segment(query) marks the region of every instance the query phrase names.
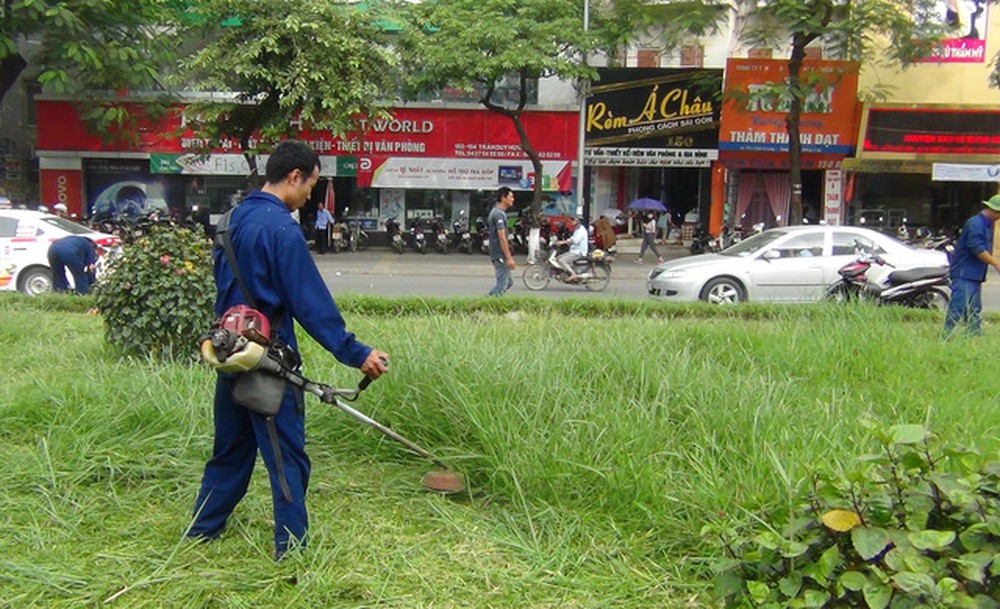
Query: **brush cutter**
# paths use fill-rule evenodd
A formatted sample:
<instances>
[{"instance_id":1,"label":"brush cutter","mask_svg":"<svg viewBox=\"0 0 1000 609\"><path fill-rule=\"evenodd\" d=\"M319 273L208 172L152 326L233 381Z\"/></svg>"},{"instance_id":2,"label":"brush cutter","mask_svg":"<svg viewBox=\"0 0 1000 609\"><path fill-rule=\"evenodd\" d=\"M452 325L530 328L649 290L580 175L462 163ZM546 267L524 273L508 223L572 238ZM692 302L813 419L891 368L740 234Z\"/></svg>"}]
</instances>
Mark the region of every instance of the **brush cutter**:
<instances>
[{"instance_id":1,"label":"brush cutter","mask_svg":"<svg viewBox=\"0 0 1000 609\"><path fill-rule=\"evenodd\" d=\"M201 343L202 356L215 368L224 372L247 372L259 369L278 376L316 396L323 402L332 405L401 444L418 455L428 459L441 469L424 475L421 482L426 489L442 493L454 493L463 491L466 487L462 476L425 449L386 426L360 412L343 401L354 401L370 384L372 379L365 377L355 389L343 389L312 381L289 369L273 356L267 348L254 341L242 341L221 360L212 340L208 338ZM216 340L215 343L237 341L227 341Z\"/></svg>"}]
</instances>

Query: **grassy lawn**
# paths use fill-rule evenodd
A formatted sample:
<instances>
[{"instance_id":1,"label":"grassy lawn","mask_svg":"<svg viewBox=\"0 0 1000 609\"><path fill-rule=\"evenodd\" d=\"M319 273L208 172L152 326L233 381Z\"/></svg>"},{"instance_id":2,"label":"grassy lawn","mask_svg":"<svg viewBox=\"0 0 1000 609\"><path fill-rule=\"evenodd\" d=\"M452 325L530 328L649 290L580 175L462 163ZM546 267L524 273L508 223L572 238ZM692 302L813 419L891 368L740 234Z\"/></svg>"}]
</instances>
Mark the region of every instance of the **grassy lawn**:
<instances>
[{"instance_id":1,"label":"grassy lawn","mask_svg":"<svg viewBox=\"0 0 1000 609\"><path fill-rule=\"evenodd\" d=\"M1000 349L1000 326L987 322L985 338L940 340L940 319L933 314L864 307L666 307L651 303L349 299L341 303L350 328L363 340L392 354L391 371L360 397L356 407L418 442L466 474L470 492L447 498L421 490L419 478L433 466L335 409L308 398L308 434L312 468L310 549L275 565L271 560L270 500L262 465L222 539L206 545L183 542L203 463L210 451L212 374L206 367L120 359L104 345L101 317L86 314L88 299L0 297L0 462L0 607L257 607L710 607L705 564L720 551L698 533L705 523L722 517L748 523L765 508L789 502L814 469L851 461L875 445L857 421L867 415L885 423L925 423L952 443L969 443L995 454L1000 423L999 384L991 365ZM303 340L307 377L341 386L356 384L359 373L338 365L311 341Z\"/></svg>"}]
</instances>

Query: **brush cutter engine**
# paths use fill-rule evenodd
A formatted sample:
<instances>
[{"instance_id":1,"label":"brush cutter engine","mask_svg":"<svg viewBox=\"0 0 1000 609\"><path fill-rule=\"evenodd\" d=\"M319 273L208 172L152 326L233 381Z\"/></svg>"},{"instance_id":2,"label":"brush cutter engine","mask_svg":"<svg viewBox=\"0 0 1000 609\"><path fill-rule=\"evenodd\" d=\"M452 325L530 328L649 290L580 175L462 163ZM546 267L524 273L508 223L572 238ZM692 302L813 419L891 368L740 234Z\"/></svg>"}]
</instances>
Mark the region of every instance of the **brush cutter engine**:
<instances>
[{"instance_id":1,"label":"brush cutter engine","mask_svg":"<svg viewBox=\"0 0 1000 609\"><path fill-rule=\"evenodd\" d=\"M270 332L269 320L261 312L244 305L237 305L227 310L221 317L213 330L200 341L200 349L203 359L214 368L225 373L247 372L257 369L266 358Z\"/></svg>"}]
</instances>

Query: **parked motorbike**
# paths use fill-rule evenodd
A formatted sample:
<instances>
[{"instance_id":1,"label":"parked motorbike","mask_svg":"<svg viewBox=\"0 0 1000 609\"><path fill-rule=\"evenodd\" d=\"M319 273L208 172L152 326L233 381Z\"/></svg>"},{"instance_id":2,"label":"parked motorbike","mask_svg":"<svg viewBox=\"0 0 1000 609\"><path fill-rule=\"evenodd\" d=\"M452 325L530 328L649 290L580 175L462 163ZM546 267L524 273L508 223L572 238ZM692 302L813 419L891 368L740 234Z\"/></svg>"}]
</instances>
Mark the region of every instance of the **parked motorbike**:
<instances>
[{"instance_id":1,"label":"parked motorbike","mask_svg":"<svg viewBox=\"0 0 1000 609\"><path fill-rule=\"evenodd\" d=\"M893 271L877 282L868 279L868 271L874 265L894 267L875 252L859 245L856 259L837 270L841 279L828 288L826 298L839 302L844 302L860 300L873 302L878 305L896 305L914 308L946 310L950 300L948 267L925 267Z\"/></svg>"},{"instance_id":2,"label":"parked motorbike","mask_svg":"<svg viewBox=\"0 0 1000 609\"><path fill-rule=\"evenodd\" d=\"M431 222L431 231L433 235L434 242L434 246L441 254L447 254L449 245L449 241L448 232L442 217L434 217Z\"/></svg>"},{"instance_id":3,"label":"parked motorbike","mask_svg":"<svg viewBox=\"0 0 1000 609\"><path fill-rule=\"evenodd\" d=\"M514 223L511 233L511 246L513 252L522 253L528 253L528 248L529 230L522 218L518 218Z\"/></svg>"},{"instance_id":4,"label":"parked motorbike","mask_svg":"<svg viewBox=\"0 0 1000 609\"><path fill-rule=\"evenodd\" d=\"M349 246L348 233L347 229L343 222L334 222L330 226L329 245L334 253L346 250Z\"/></svg>"},{"instance_id":5,"label":"parked motorbike","mask_svg":"<svg viewBox=\"0 0 1000 609\"><path fill-rule=\"evenodd\" d=\"M415 218L410 229L410 239L411 245L415 251L422 254L426 254L426 239L421 218Z\"/></svg>"},{"instance_id":6,"label":"parked motorbike","mask_svg":"<svg viewBox=\"0 0 1000 609\"><path fill-rule=\"evenodd\" d=\"M459 217L453 222L452 233L453 246L456 250L464 252L468 254L472 254L472 237L468 229L467 219L464 210L459 212Z\"/></svg>"},{"instance_id":7,"label":"parked motorbike","mask_svg":"<svg viewBox=\"0 0 1000 609\"><path fill-rule=\"evenodd\" d=\"M386 220L385 223L386 230L389 242L391 246L398 254L402 254L404 249L404 242L402 236L399 222L393 217Z\"/></svg>"},{"instance_id":8,"label":"parked motorbike","mask_svg":"<svg viewBox=\"0 0 1000 609\"><path fill-rule=\"evenodd\" d=\"M551 227L548 221L543 221L539 228L539 246L540 250L549 250L552 238L551 231Z\"/></svg>"},{"instance_id":9,"label":"parked motorbike","mask_svg":"<svg viewBox=\"0 0 1000 609\"><path fill-rule=\"evenodd\" d=\"M558 264L556 260L560 251L558 247L552 247L547 261L530 264L525 268L522 278L524 284L529 290L536 291L544 289L553 280L570 285L581 285L592 291L602 291L609 285L611 273L611 264L615 258L598 249L593 251L586 257L572 263L577 277L573 282L568 281L569 273Z\"/></svg>"},{"instance_id":10,"label":"parked motorbike","mask_svg":"<svg viewBox=\"0 0 1000 609\"><path fill-rule=\"evenodd\" d=\"M715 240L709 232L702 226L698 226L695 230L692 236L692 242L689 249L692 255L702 254L702 253L714 251L713 247Z\"/></svg>"},{"instance_id":11,"label":"parked motorbike","mask_svg":"<svg viewBox=\"0 0 1000 609\"><path fill-rule=\"evenodd\" d=\"M489 231L485 220L481 216L476 218L475 223L475 236L474 240L481 253L485 254L489 254Z\"/></svg>"},{"instance_id":12,"label":"parked motorbike","mask_svg":"<svg viewBox=\"0 0 1000 609\"><path fill-rule=\"evenodd\" d=\"M367 232L362 229L360 220L356 218L348 221L348 228L346 236L349 249L354 252L367 249L370 241L370 237ZM349 208L344 209L345 216L349 212Z\"/></svg>"}]
</instances>

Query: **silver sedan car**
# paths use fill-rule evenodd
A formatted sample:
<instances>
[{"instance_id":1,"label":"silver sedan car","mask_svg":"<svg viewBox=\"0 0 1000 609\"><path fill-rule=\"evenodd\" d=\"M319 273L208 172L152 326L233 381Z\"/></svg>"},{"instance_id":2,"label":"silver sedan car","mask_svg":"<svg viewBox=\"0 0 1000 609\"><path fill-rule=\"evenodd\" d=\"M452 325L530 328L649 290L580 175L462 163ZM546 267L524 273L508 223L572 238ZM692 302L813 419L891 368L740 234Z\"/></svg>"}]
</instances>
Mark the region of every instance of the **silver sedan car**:
<instances>
[{"instance_id":1,"label":"silver sedan car","mask_svg":"<svg viewBox=\"0 0 1000 609\"><path fill-rule=\"evenodd\" d=\"M947 254L934 250L913 248L891 237L872 230L850 226L808 225L775 228L748 238L719 253L697 255L669 261L656 266L648 275L647 290L652 297L668 301L705 301L719 304L747 301L790 302L812 302L822 299L828 287L839 280L838 269L855 259L858 244L878 254L897 269L921 267L948 266ZM894 268L873 266L869 273L869 280L878 281L882 274L891 272Z\"/></svg>"}]
</instances>

